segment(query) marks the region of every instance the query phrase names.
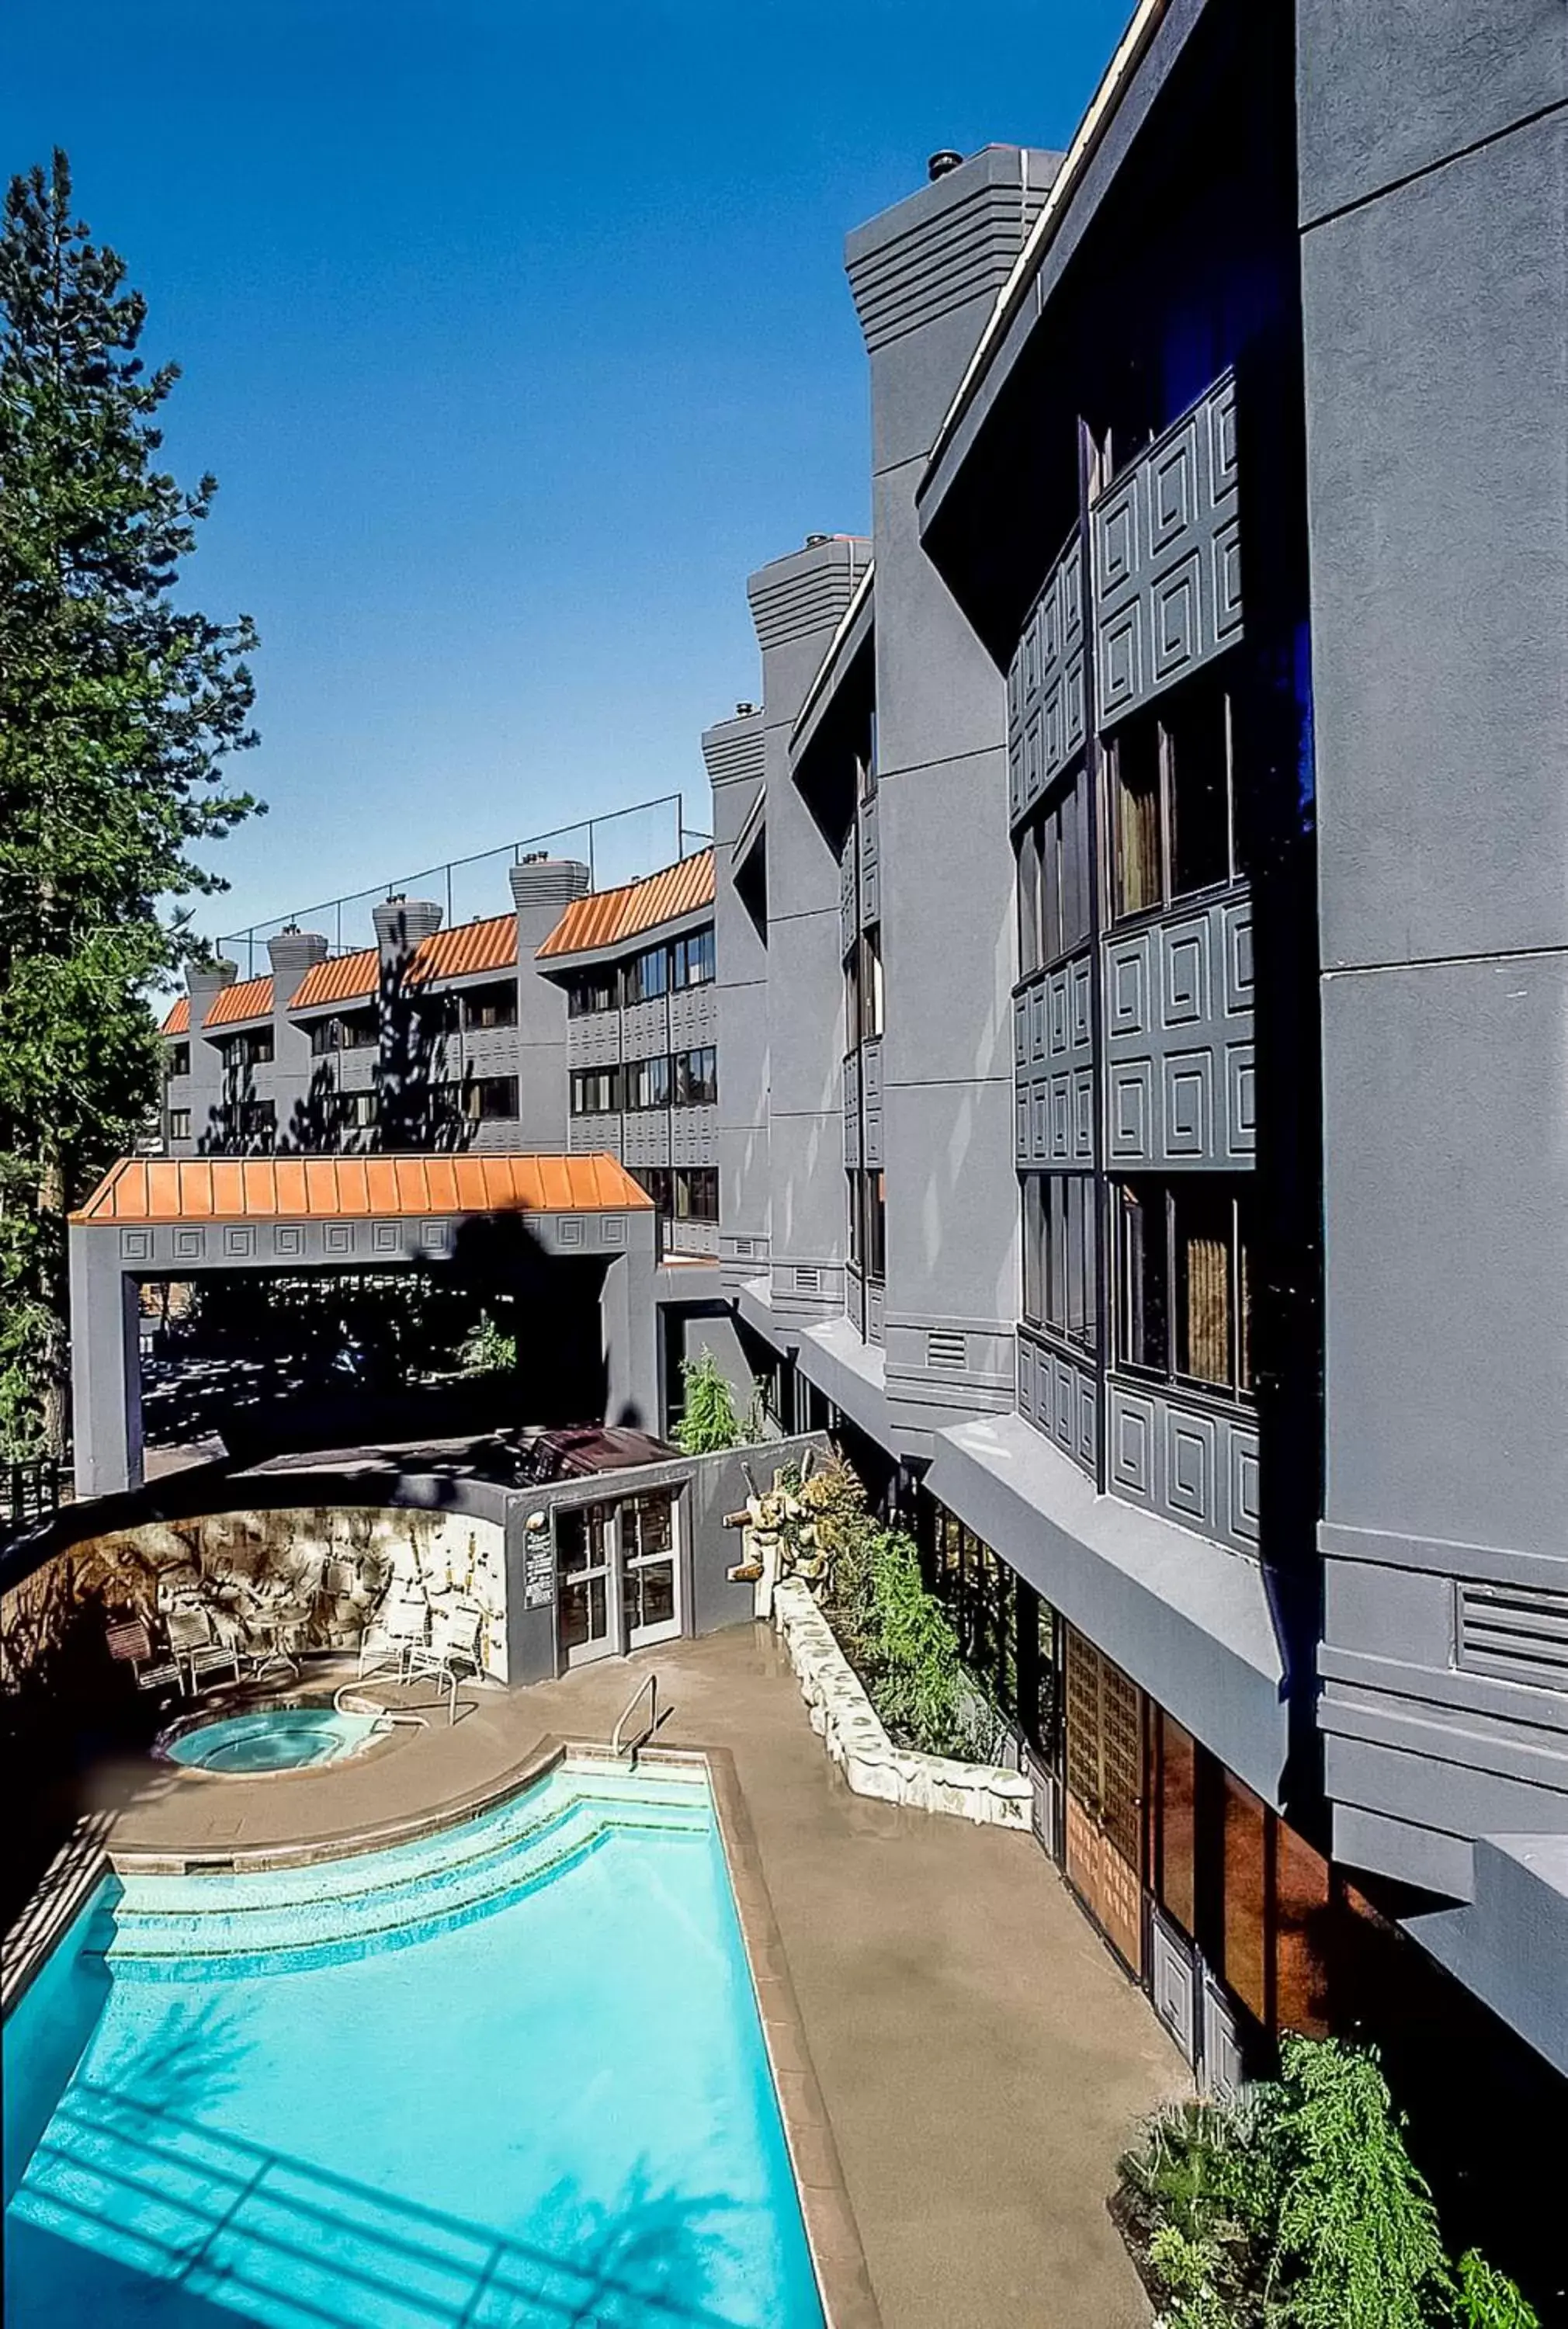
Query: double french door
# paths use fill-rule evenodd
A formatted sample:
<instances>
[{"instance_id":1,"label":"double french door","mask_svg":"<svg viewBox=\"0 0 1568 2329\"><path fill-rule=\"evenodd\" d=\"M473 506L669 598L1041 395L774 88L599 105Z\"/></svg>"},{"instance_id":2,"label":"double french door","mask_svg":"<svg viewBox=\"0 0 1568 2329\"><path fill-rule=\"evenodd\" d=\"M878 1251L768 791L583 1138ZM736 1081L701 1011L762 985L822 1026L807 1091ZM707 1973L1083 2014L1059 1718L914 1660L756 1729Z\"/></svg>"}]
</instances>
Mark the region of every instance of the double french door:
<instances>
[{"instance_id":1,"label":"double french door","mask_svg":"<svg viewBox=\"0 0 1568 2329\"><path fill-rule=\"evenodd\" d=\"M677 1500L671 1491L653 1490L631 1497L558 1507L555 1513L558 1623L560 1646L570 1666L671 1638L681 1631Z\"/></svg>"},{"instance_id":2,"label":"double french door","mask_svg":"<svg viewBox=\"0 0 1568 2329\"><path fill-rule=\"evenodd\" d=\"M1142 1970L1141 1843L1143 1797L1143 1699L1137 1685L1086 1638L1068 1627L1066 1636L1066 1866L1069 1879L1133 1975Z\"/></svg>"}]
</instances>

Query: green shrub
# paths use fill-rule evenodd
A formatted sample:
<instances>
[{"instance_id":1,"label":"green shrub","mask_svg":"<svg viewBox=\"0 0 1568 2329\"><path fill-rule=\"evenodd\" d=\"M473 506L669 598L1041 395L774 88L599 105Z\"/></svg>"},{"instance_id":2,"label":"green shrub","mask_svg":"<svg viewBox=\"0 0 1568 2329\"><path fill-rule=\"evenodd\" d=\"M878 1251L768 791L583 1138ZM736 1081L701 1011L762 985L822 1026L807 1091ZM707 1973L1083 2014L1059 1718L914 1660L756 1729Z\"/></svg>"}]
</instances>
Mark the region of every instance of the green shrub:
<instances>
[{"instance_id":1,"label":"green shrub","mask_svg":"<svg viewBox=\"0 0 1568 2329\"><path fill-rule=\"evenodd\" d=\"M730 1387L711 1352L705 1347L697 1359L681 1361L682 1410L672 1434L676 1445L686 1454L696 1456L721 1452L745 1444L756 1434L737 1416ZM752 1410L755 1416L756 1402L754 1390Z\"/></svg>"},{"instance_id":2,"label":"green shrub","mask_svg":"<svg viewBox=\"0 0 1568 2329\"><path fill-rule=\"evenodd\" d=\"M1275 2185L1268 2145L1269 2093L1255 2089L1234 2104L1197 2098L1166 2106L1146 2124L1142 2143L1122 2160L1122 2211L1171 2305L1160 2317L1164 2329L1234 2329L1262 2322L1262 2291L1271 2246Z\"/></svg>"},{"instance_id":3,"label":"green shrub","mask_svg":"<svg viewBox=\"0 0 1568 2329\"><path fill-rule=\"evenodd\" d=\"M475 1376L514 1372L517 1365L517 1340L515 1334L505 1332L487 1311L462 1341L458 1353L459 1364L465 1374Z\"/></svg>"},{"instance_id":4,"label":"green shrub","mask_svg":"<svg viewBox=\"0 0 1568 2329\"><path fill-rule=\"evenodd\" d=\"M1270 2288L1279 2320L1296 2329L1429 2329L1451 2318L1453 2287L1429 2189L1411 2160L1376 2051L1291 2036L1283 2041L1279 2099L1269 2137L1281 2183Z\"/></svg>"},{"instance_id":5,"label":"green shrub","mask_svg":"<svg viewBox=\"0 0 1568 2329\"><path fill-rule=\"evenodd\" d=\"M1539 2329L1538 2316L1511 2279L1487 2263L1473 2248L1461 2256L1458 2269L1459 2287L1458 2320L1464 2329Z\"/></svg>"}]
</instances>

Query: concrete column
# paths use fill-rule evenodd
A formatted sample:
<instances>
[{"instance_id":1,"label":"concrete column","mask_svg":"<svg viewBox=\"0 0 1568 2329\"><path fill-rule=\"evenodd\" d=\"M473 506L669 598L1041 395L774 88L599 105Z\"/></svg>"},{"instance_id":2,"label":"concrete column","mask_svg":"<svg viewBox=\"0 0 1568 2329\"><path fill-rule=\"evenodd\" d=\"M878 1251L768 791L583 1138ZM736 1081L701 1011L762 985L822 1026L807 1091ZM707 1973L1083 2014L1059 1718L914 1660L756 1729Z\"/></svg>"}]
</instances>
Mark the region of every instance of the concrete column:
<instances>
[{"instance_id":1,"label":"concrete column","mask_svg":"<svg viewBox=\"0 0 1568 2329\"><path fill-rule=\"evenodd\" d=\"M120 1493L141 1485L143 1475L138 1293L136 1283L121 1268L112 1232L73 1228L70 1231L70 1323L75 1492L79 1499Z\"/></svg>"},{"instance_id":2,"label":"concrete column","mask_svg":"<svg viewBox=\"0 0 1568 2329\"><path fill-rule=\"evenodd\" d=\"M715 935L718 1071L718 1127L721 1283L732 1296L745 1278L767 1274L770 1219L767 892L765 834L746 853L744 893L737 891L732 849L758 808L765 783L765 723L754 707L747 705L705 731L700 741L711 785L715 874Z\"/></svg>"},{"instance_id":3,"label":"concrete column","mask_svg":"<svg viewBox=\"0 0 1568 2329\"><path fill-rule=\"evenodd\" d=\"M517 917L519 1146L533 1153L565 1153L568 1144L568 999L564 988L541 975L534 957L570 901L587 892L588 868L577 861L537 857L514 863L508 874Z\"/></svg>"},{"instance_id":4,"label":"concrete column","mask_svg":"<svg viewBox=\"0 0 1568 2329\"><path fill-rule=\"evenodd\" d=\"M330 1062L313 1059L309 1029L290 1018L287 1005L311 966L324 958L329 948L324 935L289 928L267 941L273 977L274 1060L269 1087L276 1107L277 1146L281 1148L316 1150L336 1145L333 1110L333 1087Z\"/></svg>"},{"instance_id":5,"label":"concrete column","mask_svg":"<svg viewBox=\"0 0 1568 2329\"><path fill-rule=\"evenodd\" d=\"M189 1089L192 1146L198 1154L221 1146L225 1139L223 1122L223 1081L221 1051L202 1032L206 1015L220 994L237 979L237 965L221 958L211 965L188 968L190 1080Z\"/></svg>"}]
</instances>

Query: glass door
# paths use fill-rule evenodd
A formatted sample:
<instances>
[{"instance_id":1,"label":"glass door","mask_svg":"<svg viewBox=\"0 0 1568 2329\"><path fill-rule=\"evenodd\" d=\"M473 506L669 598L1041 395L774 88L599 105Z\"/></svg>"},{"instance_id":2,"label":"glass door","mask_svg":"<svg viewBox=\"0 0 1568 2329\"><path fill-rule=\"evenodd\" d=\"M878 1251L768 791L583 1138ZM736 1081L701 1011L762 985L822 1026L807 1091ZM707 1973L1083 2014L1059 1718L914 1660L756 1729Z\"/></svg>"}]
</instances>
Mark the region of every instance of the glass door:
<instances>
[{"instance_id":1,"label":"glass door","mask_svg":"<svg viewBox=\"0 0 1568 2329\"><path fill-rule=\"evenodd\" d=\"M559 1643L569 1665L582 1664L619 1649L615 1585L613 1554L615 1506L607 1503L557 1507L555 1521Z\"/></svg>"},{"instance_id":2,"label":"glass door","mask_svg":"<svg viewBox=\"0 0 1568 2329\"><path fill-rule=\"evenodd\" d=\"M624 1501L619 1508L621 1579L628 1648L637 1648L674 1636L681 1631L677 1574L676 1499L671 1491L654 1491Z\"/></svg>"}]
</instances>

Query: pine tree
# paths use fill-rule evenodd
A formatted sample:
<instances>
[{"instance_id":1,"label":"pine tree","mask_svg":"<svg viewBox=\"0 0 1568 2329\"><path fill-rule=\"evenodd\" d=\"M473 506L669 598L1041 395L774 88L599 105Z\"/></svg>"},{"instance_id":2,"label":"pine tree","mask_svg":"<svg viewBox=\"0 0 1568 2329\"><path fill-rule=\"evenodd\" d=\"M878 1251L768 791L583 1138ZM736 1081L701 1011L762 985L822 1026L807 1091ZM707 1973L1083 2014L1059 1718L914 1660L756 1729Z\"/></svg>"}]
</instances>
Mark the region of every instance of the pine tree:
<instances>
[{"instance_id":1,"label":"pine tree","mask_svg":"<svg viewBox=\"0 0 1568 2329\"><path fill-rule=\"evenodd\" d=\"M156 465L162 437L154 419L179 376L173 363L147 372L137 353L146 313L116 252L92 244L72 212L69 163L61 153L11 183L0 227L0 1448L63 1452L68 1370L65 1219L155 1107L161 1062L150 990L199 950L178 900L227 886L188 857L187 845L218 839L259 806L248 794L217 791L222 757L252 743L249 618L225 625L172 602L179 569L216 492L210 476L188 494Z\"/></svg>"}]
</instances>

